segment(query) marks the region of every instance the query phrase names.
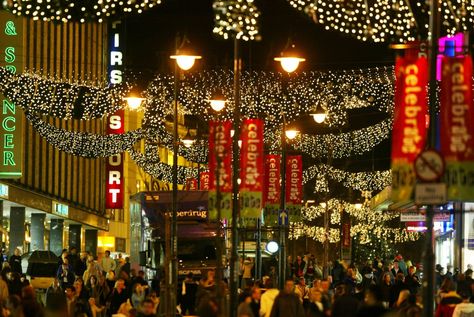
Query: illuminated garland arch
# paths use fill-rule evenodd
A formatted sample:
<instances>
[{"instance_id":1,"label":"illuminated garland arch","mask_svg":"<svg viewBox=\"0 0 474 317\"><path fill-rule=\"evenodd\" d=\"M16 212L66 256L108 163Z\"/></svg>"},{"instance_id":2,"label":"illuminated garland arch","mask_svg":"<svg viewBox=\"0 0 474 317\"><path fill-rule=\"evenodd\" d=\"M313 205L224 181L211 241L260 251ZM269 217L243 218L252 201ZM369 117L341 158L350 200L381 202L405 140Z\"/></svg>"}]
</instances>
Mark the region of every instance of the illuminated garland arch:
<instances>
[{"instance_id":1,"label":"illuminated garland arch","mask_svg":"<svg viewBox=\"0 0 474 317\"><path fill-rule=\"evenodd\" d=\"M363 41L384 42L402 42L413 41L421 34L428 34L429 5L426 1L416 0L388 0L384 1L374 0L359 0L345 1L323 0L286 0L292 7L307 14L315 23L323 25L326 30L335 30ZM455 0L441 1L442 5L440 9L442 19L441 24L443 33L451 35L457 32L467 31L471 29L474 22L474 5L473 1Z\"/></svg>"},{"instance_id":2,"label":"illuminated garland arch","mask_svg":"<svg viewBox=\"0 0 474 317\"><path fill-rule=\"evenodd\" d=\"M123 134L103 135L95 134L84 132L75 132L67 131L63 129L57 128L43 121L37 116L25 110L25 115L35 130L51 145L61 151L71 154L88 158L107 157L132 149L134 145L141 139L145 138L148 134L142 128L134 131L130 131Z\"/></svg>"},{"instance_id":3,"label":"illuminated garland arch","mask_svg":"<svg viewBox=\"0 0 474 317\"><path fill-rule=\"evenodd\" d=\"M63 119L69 119L74 118L87 120L95 118L101 118L118 110L124 106L123 98L127 95L129 88L126 84L120 85L97 87L75 83L70 83L57 79L48 78L32 73L13 74L3 67L0 67L0 89L9 100L24 109L28 109L29 112L56 117Z\"/></svg>"},{"instance_id":4,"label":"illuminated garland arch","mask_svg":"<svg viewBox=\"0 0 474 317\"><path fill-rule=\"evenodd\" d=\"M139 14L146 10L154 7L161 3L161 0L135 0L131 1L127 0L108 0L86 1L78 1L68 0L64 1L38 0L30 0L26 1L22 0L10 0L4 2L4 8L16 15L32 18L33 20L56 21L67 22L74 21L83 23L87 21L95 21L102 22L106 19L113 17L119 17L123 15L132 13Z\"/></svg>"}]
</instances>

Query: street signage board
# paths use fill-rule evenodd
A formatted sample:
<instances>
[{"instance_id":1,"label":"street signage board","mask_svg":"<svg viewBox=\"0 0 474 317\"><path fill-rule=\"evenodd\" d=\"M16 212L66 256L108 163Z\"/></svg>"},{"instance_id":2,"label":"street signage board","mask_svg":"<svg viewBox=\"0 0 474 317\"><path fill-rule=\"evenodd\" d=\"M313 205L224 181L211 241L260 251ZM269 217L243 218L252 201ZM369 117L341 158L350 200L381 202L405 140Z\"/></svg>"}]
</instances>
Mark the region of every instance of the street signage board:
<instances>
[{"instance_id":1,"label":"street signage board","mask_svg":"<svg viewBox=\"0 0 474 317\"><path fill-rule=\"evenodd\" d=\"M418 205L441 205L447 203L447 187L445 183L423 183L421 184L417 184L415 190L415 203Z\"/></svg>"},{"instance_id":2,"label":"street signage board","mask_svg":"<svg viewBox=\"0 0 474 317\"><path fill-rule=\"evenodd\" d=\"M417 176L421 181L428 182L433 182L437 181L442 177L444 173L445 165L444 159L441 154L431 148L420 153L415 160L414 164L415 166L415 172Z\"/></svg>"},{"instance_id":3,"label":"street signage board","mask_svg":"<svg viewBox=\"0 0 474 317\"><path fill-rule=\"evenodd\" d=\"M426 221L426 217L424 213L420 212L421 213L401 213L400 216L400 221L403 222L422 222ZM434 217L434 221L437 222L449 222L450 220L450 215L449 213L441 212L435 212Z\"/></svg>"},{"instance_id":4,"label":"street signage board","mask_svg":"<svg viewBox=\"0 0 474 317\"><path fill-rule=\"evenodd\" d=\"M288 214L287 210L283 210L279 212L279 216L278 221L279 225L286 226L288 225Z\"/></svg>"}]
</instances>

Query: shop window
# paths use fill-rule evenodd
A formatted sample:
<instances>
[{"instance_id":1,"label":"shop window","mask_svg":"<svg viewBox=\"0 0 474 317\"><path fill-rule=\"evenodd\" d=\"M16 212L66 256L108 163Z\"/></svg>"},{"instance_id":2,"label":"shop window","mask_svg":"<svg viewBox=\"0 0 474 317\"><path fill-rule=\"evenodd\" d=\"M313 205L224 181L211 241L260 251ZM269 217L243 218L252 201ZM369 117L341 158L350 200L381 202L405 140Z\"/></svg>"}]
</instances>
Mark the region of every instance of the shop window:
<instances>
[{"instance_id":1,"label":"shop window","mask_svg":"<svg viewBox=\"0 0 474 317\"><path fill-rule=\"evenodd\" d=\"M118 252L126 252L126 239L122 238L115 237L115 251Z\"/></svg>"}]
</instances>

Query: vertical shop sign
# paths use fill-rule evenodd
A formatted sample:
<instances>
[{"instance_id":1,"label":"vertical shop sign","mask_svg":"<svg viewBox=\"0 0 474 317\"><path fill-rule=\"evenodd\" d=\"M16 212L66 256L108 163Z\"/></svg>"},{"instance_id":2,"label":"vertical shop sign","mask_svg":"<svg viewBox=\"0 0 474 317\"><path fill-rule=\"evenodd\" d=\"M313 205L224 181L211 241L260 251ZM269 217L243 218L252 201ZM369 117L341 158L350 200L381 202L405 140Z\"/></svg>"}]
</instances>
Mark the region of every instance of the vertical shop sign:
<instances>
[{"instance_id":1,"label":"vertical shop sign","mask_svg":"<svg viewBox=\"0 0 474 317\"><path fill-rule=\"evenodd\" d=\"M243 122L241 136L242 143L240 157L240 176L241 182L240 186L241 214L241 218L259 218L261 215L263 198L264 152L263 154L264 145L263 141L264 125L263 121L259 119L245 119Z\"/></svg>"},{"instance_id":2,"label":"vertical shop sign","mask_svg":"<svg viewBox=\"0 0 474 317\"><path fill-rule=\"evenodd\" d=\"M22 136L22 113L16 105L1 94L2 110L0 116L0 130L1 154L0 159L1 163L0 174L0 178L7 179L16 179L22 176L23 147ZM0 32L0 39L1 65L9 71L13 73L21 72L23 68L23 46L22 42L23 36L23 29L22 20L14 16L7 12L3 11L0 14L0 23L1 27Z\"/></svg>"},{"instance_id":3,"label":"vertical shop sign","mask_svg":"<svg viewBox=\"0 0 474 317\"><path fill-rule=\"evenodd\" d=\"M427 103L427 61L425 57L417 57L412 56L397 58L395 69L396 77L395 106L394 122L392 133L392 201L399 202L411 200L416 179L414 169L414 161L420 152L424 149L426 138L427 129L426 125Z\"/></svg>"},{"instance_id":4,"label":"vertical shop sign","mask_svg":"<svg viewBox=\"0 0 474 317\"><path fill-rule=\"evenodd\" d=\"M228 121L210 121L209 146L209 197L209 219L214 220L218 219L218 212L217 207L218 195L220 195L220 201L221 219L230 219L232 211L231 209L232 193L232 141L231 136L232 122Z\"/></svg>"},{"instance_id":5,"label":"vertical shop sign","mask_svg":"<svg viewBox=\"0 0 474 317\"><path fill-rule=\"evenodd\" d=\"M280 202L280 197L281 189L280 185L281 169L281 155L266 155L265 157L264 196L265 224L269 225L278 223L278 213Z\"/></svg>"},{"instance_id":6,"label":"vertical shop sign","mask_svg":"<svg viewBox=\"0 0 474 317\"><path fill-rule=\"evenodd\" d=\"M123 209L124 178L123 175L123 153L119 153L107 158L106 163L106 209ZM108 65L109 83L113 85L121 84L123 80L122 74L123 68L122 35L122 25L121 21L114 21L109 24L109 63ZM124 134L124 110L118 110L115 114L111 115L107 118L106 134Z\"/></svg>"},{"instance_id":7,"label":"vertical shop sign","mask_svg":"<svg viewBox=\"0 0 474 317\"><path fill-rule=\"evenodd\" d=\"M474 125L474 119L472 86L473 82L472 77L472 63L471 56L464 56L462 57L444 57L442 63L441 100L441 107L440 111L441 121L441 151L446 161L445 178L448 189L448 200L474 200L474 137L473 133Z\"/></svg>"},{"instance_id":8,"label":"vertical shop sign","mask_svg":"<svg viewBox=\"0 0 474 317\"><path fill-rule=\"evenodd\" d=\"M199 178L200 176L200 190L209 190L209 176L210 178L209 172L201 172Z\"/></svg>"},{"instance_id":9,"label":"vertical shop sign","mask_svg":"<svg viewBox=\"0 0 474 317\"><path fill-rule=\"evenodd\" d=\"M288 156L286 159L286 183L285 187L286 193L286 208L288 211L290 221L296 221L299 219L301 207L302 195L302 180L303 182L302 155L297 155L295 156Z\"/></svg>"}]
</instances>

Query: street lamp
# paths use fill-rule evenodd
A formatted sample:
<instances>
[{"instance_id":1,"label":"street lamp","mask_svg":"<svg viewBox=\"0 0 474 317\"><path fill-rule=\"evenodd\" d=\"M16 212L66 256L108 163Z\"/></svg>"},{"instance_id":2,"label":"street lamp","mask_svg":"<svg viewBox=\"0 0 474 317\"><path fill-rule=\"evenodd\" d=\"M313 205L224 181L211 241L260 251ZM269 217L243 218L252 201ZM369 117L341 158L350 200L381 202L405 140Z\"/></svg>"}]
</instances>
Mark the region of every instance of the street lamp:
<instances>
[{"instance_id":1,"label":"street lamp","mask_svg":"<svg viewBox=\"0 0 474 317\"><path fill-rule=\"evenodd\" d=\"M201 59L202 57L194 53L193 49L190 46L190 41L185 37L182 42L180 46L176 51L175 55L170 56L170 58L176 60L176 62L180 69L186 71L192 68L194 64L197 59Z\"/></svg>"},{"instance_id":2,"label":"street lamp","mask_svg":"<svg viewBox=\"0 0 474 317\"><path fill-rule=\"evenodd\" d=\"M167 263L167 270L171 271L167 274L167 278L172 280L167 283L170 287L165 305L166 316L174 317L177 304L177 295L178 283L177 279L178 275L177 240L177 211L178 189L178 153L179 149L178 122L178 107L179 85L180 69L185 71L191 69L196 59L200 59L202 57L192 53L189 40L185 37L178 47L178 36L176 39L176 54L169 57L176 61L174 73L174 98L173 121L173 155L172 178L172 214L169 244L169 257Z\"/></svg>"},{"instance_id":3,"label":"street lamp","mask_svg":"<svg viewBox=\"0 0 474 317\"><path fill-rule=\"evenodd\" d=\"M315 112L311 114L311 115L316 123L320 124L324 122L327 116L327 114L325 110L319 105L317 105Z\"/></svg>"},{"instance_id":4,"label":"street lamp","mask_svg":"<svg viewBox=\"0 0 474 317\"><path fill-rule=\"evenodd\" d=\"M292 140L298 136L299 135L299 131L295 129L286 129L285 132L286 137L290 140Z\"/></svg>"},{"instance_id":5,"label":"street lamp","mask_svg":"<svg viewBox=\"0 0 474 317\"><path fill-rule=\"evenodd\" d=\"M214 111L219 112L224 108L227 101L225 98L225 97L221 91L217 91L215 92L214 92L211 98L207 100L210 104L211 107Z\"/></svg>"},{"instance_id":6,"label":"street lamp","mask_svg":"<svg viewBox=\"0 0 474 317\"><path fill-rule=\"evenodd\" d=\"M131 110L135 110L139 108L142 104L145 99L145 98L138 97L134 94L132 94L129 96L124 98L125 102L126 100L127 105Z\"/></svg>"},{"instance_id":7,"label":"street lamp","mask_svg":"<svg viewBox=\"0 0 474 317\"><path fill-rule=\"evenodd\" d=\"M189 129L188 128L187 133L183 139L182 140L183 145L187 148L189 148L194 144L196 140L195 139L190 133Z\"/></svg>"},{"instance_id":8,"label":"street lamp","mask_svg":"<svg viewBox=\"0 0 474 317\"><path fill-rule=\"evenodd\" d=\"M292 41L288 41L288 43L284 50L282 51L280 56L279 57L275 57L274 60L280 62L281 65L284 70L288 73L294 72L299 66L300 62L306 61L305 60L305 59L300 57L296 50L295 45L290 42Z\"/></svg>"}]
</instances>

